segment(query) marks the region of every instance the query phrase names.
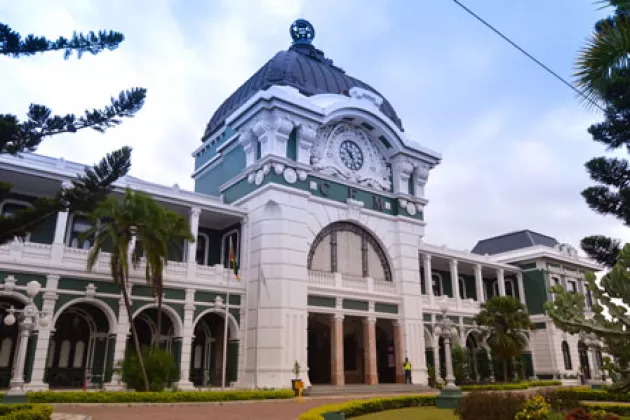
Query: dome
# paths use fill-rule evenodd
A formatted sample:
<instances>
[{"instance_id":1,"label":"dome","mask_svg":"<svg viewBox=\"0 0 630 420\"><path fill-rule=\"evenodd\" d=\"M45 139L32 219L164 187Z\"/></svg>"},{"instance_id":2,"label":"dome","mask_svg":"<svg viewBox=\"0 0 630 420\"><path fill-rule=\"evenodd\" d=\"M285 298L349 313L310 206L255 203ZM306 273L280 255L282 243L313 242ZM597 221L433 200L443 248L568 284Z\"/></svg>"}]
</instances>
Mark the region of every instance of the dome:
<instances>
[{"instance_id":1,"label":"dome","mask_svg":"<svg viewBox=\"0 0 630 420\"><path fill-rule=\"evenodd\" d=\"M259 91L268 89L273 85L288 86L298 89L301 94L308 96L323 94L347 94L351 88L358 87L371 91L382 97L377 91L367 84L346 74L344 70L334 65L332 60L327 58L322 51L317 49L310 43L314 34L314 30L307 40L292 35L294 39L293 45L287 50L279 52L272 58L220 105L207 125L202 141L206 139L224 126L226 118ZM402 122L389 102L384 98L379 110L386 116L403 132ZM295 21L301 24L306 21Z\"/></svg>"}]
</instances>

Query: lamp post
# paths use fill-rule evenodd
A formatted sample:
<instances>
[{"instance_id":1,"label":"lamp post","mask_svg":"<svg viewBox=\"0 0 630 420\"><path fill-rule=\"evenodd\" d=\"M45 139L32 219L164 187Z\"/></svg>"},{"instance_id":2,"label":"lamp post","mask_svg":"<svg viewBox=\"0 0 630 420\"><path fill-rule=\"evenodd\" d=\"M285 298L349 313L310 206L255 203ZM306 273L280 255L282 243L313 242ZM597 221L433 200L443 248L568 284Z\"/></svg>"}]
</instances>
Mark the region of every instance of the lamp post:
<instances>
[{"instance_id":1,"label":"lamp post","mask_svg":"<svg viewBox=\"0 0 630 420\"><path fill-rule=\"evenodd\" d=\"M436 398L436 405L440 408L449 408L453 409L457 407L462 396L461 389L455 383L455 379L453 373L452 359L451 340L458 336L458 331L453 321L445 315L449 309L445 306L441 306L442 317L437 323L434 329L434 334L444 339L446 382L440 393ZM438 350L438 358L439 356L439 348Z\"/></svg>"},{"instance_id":2,"label":"lamp post","mask_svg":"<svg viewBox=\"0 0 630 420\"><path fill-rule=\"evenodd\" d=\"M10 389L5 395L3 403L26 403L26 393L24 387L24 366L26 361L26 357L28 342L31 332L38 329L38 325L45 328L49 323L48 314L39 311L33 300L35 296L39 293L41 286L38 282L33 280L28 283L26 287L26 292L29 299L25 307L21 310L17 310L12 307L8 310L8 314L4 318L4 324L9 327L19 321L19 329L17 349L14 357L13 366L13 374L10 383ZM15 313L17 313L19 318L16 318Z\"/></svg>"}]
</instances>

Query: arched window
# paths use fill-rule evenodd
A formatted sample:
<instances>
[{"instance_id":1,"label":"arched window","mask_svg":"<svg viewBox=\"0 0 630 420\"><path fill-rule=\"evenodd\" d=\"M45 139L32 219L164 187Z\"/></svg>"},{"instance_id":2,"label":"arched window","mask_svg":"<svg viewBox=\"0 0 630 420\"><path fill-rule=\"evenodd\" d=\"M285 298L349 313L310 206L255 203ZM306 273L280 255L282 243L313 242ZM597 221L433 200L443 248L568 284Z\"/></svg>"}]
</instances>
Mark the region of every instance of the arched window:
<instances>
[{"instance_id":1,"label":"arched window","mask_svg":"<svg viewBox=\"0 0 630 420\"><path fill-rule=\"evenodd\" d=\"M564 362L565 370L572 370L572 364L569 346L567 342L563 341L561 345Z\"/></svg>"},{"instance_id":2,"label":"arched window","mask_svg":"<svg viewBox=\"0 0 630 420\"><path fill-rule=\"evenodd\" d=\"M352 223L344 222L337 222L325 227L315 238L308 255L307 266L309 270L331 272L338 272L345 276L359 278L369 277L377 281L391 281L391 271L384 251L376 239L364 229Z\"/></svg>"},{"instance_id":3,"label":"arched window","mask_svg":"<svg viewBox=\"0 0 630 420\"><path fill-rule=\"evenodd\" d=\"M201 345L197 344L194 349L194 369L199 369L201 368L202 360L202 353L203 349Z\"/></svg>"},{"instance_id":4,"label":"arched window","mask_svg":"<svg viewBox=\"0 0 630 420\"><path fill-rule=\"evenodd\" d=\"M67 368L69 363L71 344L69 340L64 340L61 345L61 349L60 350L58 366L61 368Z\"/></svg>"},{"instance_id":5,"label":"arched window","mask_svg":"<svg viewBox=\"0 0 630 420\"><path fill-rule=\"evenodd\" d=\"M460 299L467 299L468 293L467 295L466 283L464 278L460 276L458 280L459 285L459 289Z\"/></svg>"},{"instance_id":6,"label":"arched window","mask_svg":"<svg viewBox=\"0 0 630 420\"><path fill-rule=\"evenodd\" d=\"M83 359L85 348L85 343L82 341L78 341L75 346L75 350L74 355L72 367L75 368L79 368L83 367Z\"/></svg>"},{"instance_id":7,"label":"arched window","mask_svg":"<svg viewBox=\"0 0 630 420\"><path fill-rule=\"evenodd\" d=\"M512 279L506 279L504 285L505 283L505 292L506 296L509 296L516 297L514 285L514 283Z\"/></svg>"},{"instance_id":8,"label":"arched window","mask_svg":"<svg viewBox=\"0 0 630 420\"><path fill-rule=\"evenodd\" d=\"M202 265L208 265L208 261L210 240L208 235L200 232L197 237L196 259L195 259L197 264Z\"/></svg>"},{"instance_id":9,"label":"arched window","mask_svg":"<svg viewBox=\"0 0 630 420\"><path fill-rule=\"evenodd\" d=\"M434 296L442 296L443 292L443 282L442 277L438 274L433 272L432 277L432 282L433 292Z\"/></svg>"},{"instance_id":10,"label":"arched window","mask_svg":"<svg viewBox=\"0 0 630 420\"><path fill-rule=\"evenodd\" d=\"M234 258L238 261L240 257L240 251L239 234L238 230L234 229L226 233L222 236L221 249L221 260L224 266L225 267L230 268L230 246L232 247L234 254Z\"/></svg>"}]
</instances>

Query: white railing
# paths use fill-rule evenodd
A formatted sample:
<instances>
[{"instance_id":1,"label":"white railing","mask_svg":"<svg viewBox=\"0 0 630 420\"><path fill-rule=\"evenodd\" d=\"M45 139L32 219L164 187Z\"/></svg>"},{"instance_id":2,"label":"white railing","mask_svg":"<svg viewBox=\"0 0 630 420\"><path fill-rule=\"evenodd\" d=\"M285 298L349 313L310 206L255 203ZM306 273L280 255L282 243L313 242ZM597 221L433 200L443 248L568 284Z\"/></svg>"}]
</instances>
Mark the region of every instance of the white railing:
<instances>
[{"instance_id":1,"label":"white railing","mask_svg":"<svg viewBox=\"0 0 630 420\"><path fill-rule=\"evenodd\" d=\"M335 287L335 273L330 272L314 271L309 271L309 283L314 285L326 287Z\"/></svg>"},{"instance_id":2,"label":"white railing","mask_svg":"<svg viewBox=\"0 0 630 420\"><path fill-rule=\"evenodd\" d=\"M40 269L49 269L51 273L60 270L69 271L86 272L88 257L90 250L67 247L60 244L53 245L14 241L0 247L0 262L9 263L19 262L24 265L31 265ZM232 287L245 287L245 283L236 281L233 271L220 265L212 266L201 266L193 263L174 261L169 261L164 271L164 278L167 282L172 281L222 286L229 284ZM103 252L99 256L98 260L93 268L92 272L109 278L110 272L110 264L111 254ZM131 277L144 280L146 263L143 258L136 268L130 270Z\"/></svg>"},{"instance_id":3,"label":"white railing","mask_svg":"<svg viewBox=\"0 0 630 420\"><path fill-rule=\"evenodd\" d=\"M378 293L395 294L396 290L395 286L393 282L381 281L376 281L375 279L374 284L374 292Z\"/></svg>"},{"instance_id":4,"label":"white railing","mask_svg":"<svg viewBox=\"0 0 630 420\"><path fill-rule=\"evenodd\" d=\"M360 291L368 291L368 284L367 279L358 276L342 275L342 287L348 289Z\"/></svg>"}]
</instances>

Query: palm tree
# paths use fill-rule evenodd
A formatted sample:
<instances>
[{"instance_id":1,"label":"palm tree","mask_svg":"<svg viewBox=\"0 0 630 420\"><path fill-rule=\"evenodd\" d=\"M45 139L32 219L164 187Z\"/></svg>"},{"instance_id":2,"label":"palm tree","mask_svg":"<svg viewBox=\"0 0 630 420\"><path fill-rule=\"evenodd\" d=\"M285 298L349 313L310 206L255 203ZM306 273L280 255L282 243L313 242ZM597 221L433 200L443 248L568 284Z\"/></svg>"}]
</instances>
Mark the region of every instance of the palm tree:
<instances>
[{"instance_id":1,"label":"palm tree","mask_svg":"<svg viewBox=\"0 0 630 420\"><path fill-rule=\"evenodd\" d=\"M164 269L168 263L169 249L172 246L181 246L184 241L194 242L194 238L190 230L189 224L187 220L178 214L166 208L162 208L158 215L159 220L156 219L154 235L157 237L149 243L144 249L147 262L147 277L153 289L153 293L157 298L157 327L158 335L153 344L155 347L159 347L162 324L163 281L163 273Z\"/></svg>"},{"instance_id":2,"label":"palm tree","mask_svg":"<svg viewBox=\"0 0 630 420\"><path fill-rule=\"evenodd\" d=\"M576 60L576 69L577 85L587 97L596 102L604 102L605 91L612 81L629 69L630 59L630 0L605 0L601 2L615 8L615 13L611 16L601 20L595 26L595 30Z\"/></svg>"},{"instance_id":3,"label":"palm tree","mask_svg":"<svg viewBox=\"0 0 630 420\"><path fill-rule=\"evenodd\" d=\"M141 370L146 391L149 391L149 383L134 323L130 299L128 291L129 282L130 254L130 246L133 237L137 238L136 246L132 253L131 263L135 269L140 263L140 248L147 250L146 254L150 254L160 246L162 239L158 224L162 219L163 210L149 195L139 192L135 192L127 189L121 201L111 196L99 204L91 216L94 225L84 236L94 236L94 244L89 253L88 260L88 271L92 270L101 253L111 249L111 258L110 265L112 278L115 284L120 286L131 329L136 354ZM152 265L153 261L147 260L147 281L150 281L149 273L154 271Z\"/></svg>"},{"instance_id":4,"label":"palm tree","mask_svg":"<svg viewBox=\"0 0 630 420\"><path fill-rule=\"evenodd\" d=\"M533 325L525 308L521 302L515 298L510 296L495 296L490 299L481 305L481 311L474 317L474 321L480 326L485 328L485 338L495 357L502 361L504 382L508 382L508 361L520 354L527 344L524 332L533 329Z\"/></svg>"}]
</instances>

